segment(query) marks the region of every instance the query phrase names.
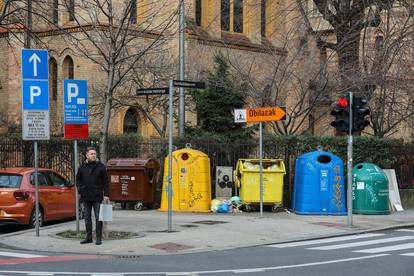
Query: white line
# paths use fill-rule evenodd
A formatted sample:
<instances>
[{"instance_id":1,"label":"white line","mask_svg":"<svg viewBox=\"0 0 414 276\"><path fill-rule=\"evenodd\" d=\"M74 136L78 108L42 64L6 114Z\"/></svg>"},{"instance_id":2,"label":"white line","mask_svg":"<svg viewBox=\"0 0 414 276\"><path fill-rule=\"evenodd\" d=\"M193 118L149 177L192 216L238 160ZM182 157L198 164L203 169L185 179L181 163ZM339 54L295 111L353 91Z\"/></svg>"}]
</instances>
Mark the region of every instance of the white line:
<instances>
[{"instance_id":1,"label":"white line","mask_svg":"<svg viewBox=\"0 0 414 276\"><path fill-rule=\"evenodd\" d=\"M404 244L392 246L382 247L370 249L355 251L352 252L363 253L379 253L384 252L401 250L410 249L414 248L414 243L407 243L409 244Z\"/></svg>"},{"instance_id":2,"label":"white line","mask_svg":"<svg viewBox=\"0 0 414 276\"><path fill-rule=\"evenodd\" d=\"M368 238L382 236L386 234L377 234L373 233L371 234L362 234L358 235L346 236L330 238L323 239L311 240L295 242L280 244L269 245L265 247L283 248L301 246L312 245L316 244L327 243L357 239Z\"/></svg>"},{"instance_id":3,"label":"white line","mask_svg":"<svg viewBox=\"0 0 414 276\"><path fill-rule=\"evenodd\" d=\"M401 254L399 255L405 256L409 256L414 257L414 253L404 253L406 254Z\"/></svg>"},{"instance_id":4,"label":"white line","mask_svg":"<svg viewBox=\"0 0 414 276\"><path fill-rule=\"evenodd\" d=\"M397 232L414 232L414 229L397 229L399 230L394 230Z\"/></svg>"},{"instance_id":5,"label":"white line","mask_svg":"<svg viewBox=\"0 0 414 276\"><path fill-rule=\"evenodd\" d=\"M53 273L47 273L43 272L41 273L38 272L34 273L29 273L26 275L41 276L52 276L55 274Z\"/></svg>"},{"instance_id":6,"label":"white line","mask_svg":"<svg viewBox=\"0 0 414 276\"><path fill-rule=\"evenodd\" d=\"M310 263L306 263L294 265L278 266L273 267L253 268L249 270L265 270L263 271L272 270L280 270L284 269L304 267L315 266L337 263L350 262L367 259L371 259L381 257L389 256L389 254L375 254L377 255L372 255L345 259L341 259L326 261ZM248 269L229 269L225 270L217 270L203 271L181 272L120 272L120 274L127 275L173 275L172 273L176 273L175 275L188 275L207 274L230 273L236 273L239 271L245 271ZM108 275L107 273L87 272L48 272L57 275L67 274L74 275L83 275L87 274L102 275ZM35 271L10 271L0 271L0 273L16 273L23 274L32 273Z\"/></svg>"},{"instance_id":7,"label":"white line","mask_svg":"<svg viewBox=\"0 0 414 276\"><path fill-rule=\"evenodd\" d=\"M23 258L34 258L41 257L45 257L47 256L40 255L28 254L20 253L8 252L4 252L0 251L0 256L12 257Z\"/></svg>"},{"instance_id":8,"label":"white line","mask_svg":"<svg viewBox=\"0 0 414 276\"><path fill-rule=\"evenodd\" d=\"M264 269L238 269L240 270L235 270L234 272L235 274L246 273L264 272L266 270Z\"/></svg>"},{"instance_id":9,"label":"white line","mask_svg":"<svg viewBox=\"0 0 414 276\"><path fill-rule=\"evenodd\" d=\"M350 243L335 245L324 246L318 247L309 248L307 249L316 250L330 250L348 248L362 246L377 244L393 242L407 240L414 239L414 236L403 236L399 237L390 238L374 240Z\"/></svg>"}]
</instances>

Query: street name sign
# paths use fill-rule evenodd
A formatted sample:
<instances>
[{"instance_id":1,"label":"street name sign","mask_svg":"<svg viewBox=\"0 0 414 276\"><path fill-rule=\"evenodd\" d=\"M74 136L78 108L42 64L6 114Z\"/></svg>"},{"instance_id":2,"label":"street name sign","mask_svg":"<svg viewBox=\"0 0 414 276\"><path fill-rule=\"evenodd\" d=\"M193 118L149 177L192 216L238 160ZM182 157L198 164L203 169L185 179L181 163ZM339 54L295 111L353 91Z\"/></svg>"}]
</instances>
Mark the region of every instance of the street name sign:
<instances>
[{"instance_id":1,"label":"street name sign","mask_svg":"<svg viewBox=\"0 0 414 276\"><path fill-rule=\"evenodd\" d=\"M48 71L48 52L45 50L22 49L21 55L22 85L22 132L23 140L50 140L49 117L49 94Z\"/></svg>"},{"instance_id":2,"label":"street name sign","mask_svg":"<svg viewBox=\"0 0 414 276\"><path fill-rule=\"evenodd\" d=\"M161 88L156 88L138 89L136 91L136 95L138 96L145 95L149 96L150 95L164 95L169 94L169 88L167 87L163 87Z\"/></svg>"},{"instance_id":3,"label":"street name sign","mask_svg":"<svg viewBox=\"0 0 414 276\"><path fill-rule=\"evenodd\" d=\"M87 84L87 80L75 80L71 79L69 80L64 80L63 88L64 94L64 138L69 139L84 139L88 138L88 107Z\"/></svg>"},{"instance_id":4,"label":"street name sign","mask_svg":"<svg viewBox=\"0 0 414 276\"><path fill-rule=\"evenodd\" d=\"M239 109L234 109L234 118L236 123L249 122L256 122L273 121L286 120L286 112L284 107L272 107L268 108L261 108Z\"/></svg>"},{"instance_id":5,"label":"street name sign","mask_svg":"<svg viewBox=\"0 0 414 276\"><path fill-rule=\"evenodd\" d=\"M179 80L173 80L173 86L176 87L190 88L201 89L205 89L205 83L203 82L183 81Z\"/></svg>"}]
</instances>

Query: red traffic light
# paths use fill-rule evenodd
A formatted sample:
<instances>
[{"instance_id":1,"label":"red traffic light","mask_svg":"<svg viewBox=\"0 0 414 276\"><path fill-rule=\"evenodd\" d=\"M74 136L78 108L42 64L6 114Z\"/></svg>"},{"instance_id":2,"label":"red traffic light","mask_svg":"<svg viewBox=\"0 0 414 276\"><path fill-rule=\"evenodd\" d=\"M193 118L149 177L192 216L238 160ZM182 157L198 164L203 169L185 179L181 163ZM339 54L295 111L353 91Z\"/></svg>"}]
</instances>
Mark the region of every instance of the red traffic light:
<instances>
[{"instance_id":1,"label":"red traffic light","mask_svg":"<svg viewBox=\"0 0 414 276\"><path fill-rule=\"evenodd\" d=\"M339 97L338 104L339 106L344 107L348 107L349 103L347 99L343 97L341 97L340 99Z\"/></svg>"}]
</instances>

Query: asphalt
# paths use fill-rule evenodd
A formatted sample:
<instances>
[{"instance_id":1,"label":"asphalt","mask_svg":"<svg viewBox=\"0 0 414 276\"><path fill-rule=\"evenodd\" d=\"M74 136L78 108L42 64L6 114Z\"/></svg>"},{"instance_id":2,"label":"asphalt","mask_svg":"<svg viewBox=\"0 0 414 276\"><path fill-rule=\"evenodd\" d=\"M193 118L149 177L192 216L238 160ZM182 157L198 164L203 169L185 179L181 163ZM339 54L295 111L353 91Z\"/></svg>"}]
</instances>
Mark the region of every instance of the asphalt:
<instances>
[{"instance_id":1,"label":"asphalt","mask_svg":"<svg viewBox=\"0 0 414 276\"><path fill-rule=\"evenodd\" d=\"M265 212L261 218L259 212L226 214L212 213L183 213L173 212L172 217L172 231L168 233L168 213L155 210L138 211L128 210L114 210L113 221L107 224L108 231L131 232L136 234L135 238L125 239L103 240L103 245L88 244L80 245L79 240L61 238L56 234L70 230L76 230L76 221L52 225L40 228L40 236L37 237L34 229L0 235L0 245L4 247L40 252L50 252L74 254L146 255L157 255L200 252L221 250L285 242L353 234L381 230L414 226L414 210L407 210L386 215L352 215L352 227L347 226L347 216L321 216L299 215L286 211L277 213ZM84 230L84 221L80 221L80 230Z\"/></svg>"}]
</instances>

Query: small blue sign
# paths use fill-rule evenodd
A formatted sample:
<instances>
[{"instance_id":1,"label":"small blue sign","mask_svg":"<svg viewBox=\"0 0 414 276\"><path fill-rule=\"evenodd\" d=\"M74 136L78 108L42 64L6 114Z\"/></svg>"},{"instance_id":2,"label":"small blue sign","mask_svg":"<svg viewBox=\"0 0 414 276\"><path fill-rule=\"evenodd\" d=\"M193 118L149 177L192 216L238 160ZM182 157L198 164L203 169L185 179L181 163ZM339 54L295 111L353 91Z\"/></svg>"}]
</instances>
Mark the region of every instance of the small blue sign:
<instances>
[{"instance_id":1,"label":"small blue sign","mask_svg":"<svg viewBox=\"0 0 414 276\"><path fill-rule=\"evenodd\" d=\"M23 103L23 110L49 110L49 88L48 81L34 80L23 80L22 83L23 91L23 95L22 99Z\"/></svg>"},{"instance_id":2,"label":"small blue sign","mask_svg":"<svg viewBox=\"0 0 414 276\"><path fill-rule=\"evenodd\" d=\"M87 80L64 80L64 124L88 124L88 108L87 85Z\"/></svg>"},{"instance_id":3,"label":"small blue sign","mask_svg":"<svg viewBox=\"0 0 414 276\"><path fill-rule=\"evenodd\" d=\"M28 49L22 49L22 75L23 79L43 79L48 80L48 50Z\"/></svg>"}]
</instances>

